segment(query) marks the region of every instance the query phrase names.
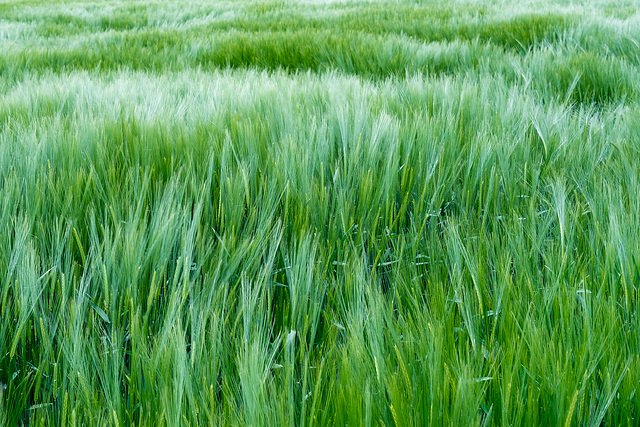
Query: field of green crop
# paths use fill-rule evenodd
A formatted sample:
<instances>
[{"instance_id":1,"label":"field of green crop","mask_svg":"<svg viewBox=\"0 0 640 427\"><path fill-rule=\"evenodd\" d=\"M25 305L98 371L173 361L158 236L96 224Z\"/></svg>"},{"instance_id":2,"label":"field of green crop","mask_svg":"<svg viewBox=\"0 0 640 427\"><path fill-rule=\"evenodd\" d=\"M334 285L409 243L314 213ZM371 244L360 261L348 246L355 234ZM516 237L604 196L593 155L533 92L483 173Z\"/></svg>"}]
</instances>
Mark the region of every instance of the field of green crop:
<instances>
[{"instance_id":1,"label":"field of green crop","mask_svg":"<svg viewBox=\"0 0 640 427\"><path fill-rule=\"evenodd\" d=\"M28 425L199 426L491 426L636 426L640 424L640 6L636 0L305 1L118 0L78 2L0 0L0 426Z\"/></svg>"}]
</instances>

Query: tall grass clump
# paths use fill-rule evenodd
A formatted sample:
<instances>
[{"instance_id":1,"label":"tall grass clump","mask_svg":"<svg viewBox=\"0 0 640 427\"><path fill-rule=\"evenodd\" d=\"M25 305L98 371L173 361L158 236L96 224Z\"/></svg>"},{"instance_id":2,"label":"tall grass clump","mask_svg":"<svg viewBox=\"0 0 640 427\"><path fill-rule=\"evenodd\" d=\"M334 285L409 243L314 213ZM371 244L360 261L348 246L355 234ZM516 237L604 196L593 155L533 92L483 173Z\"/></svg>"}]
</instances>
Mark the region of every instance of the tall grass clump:
<instances>
[{"instance_id":1,"label":"tall grass clump","mask_svg":"<svg viewBox=\"0 0 640 427\"><path fill-rule=\"evenodd\" d=\"M0 425L246 425L257 426L392 425L637 425L639 417L640 351L640 243L640 144L638 7L632 2L458 2L450 4L376 0L362 3L220 2L127 3L7 2L0 9Z\"/></svg>"}]
</instances>

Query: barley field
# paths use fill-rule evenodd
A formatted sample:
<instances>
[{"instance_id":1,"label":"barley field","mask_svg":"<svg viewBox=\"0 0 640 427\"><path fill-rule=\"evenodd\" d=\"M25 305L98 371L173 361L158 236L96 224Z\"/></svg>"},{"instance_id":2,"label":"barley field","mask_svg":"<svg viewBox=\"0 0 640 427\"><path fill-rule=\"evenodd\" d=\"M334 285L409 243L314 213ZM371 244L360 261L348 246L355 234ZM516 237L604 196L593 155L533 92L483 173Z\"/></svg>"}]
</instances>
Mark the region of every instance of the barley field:
<instances>
[{"instance_id":1,"label":"barley field","mask_svg":"<svg viewBox=\"0 0 640 427\"><path fill-rule=\"evenodd\" d=\"M84 1L0 0L0 426L71 426L638 426L640 417L640 3L628 0L281 1L128 0Z\"/></svg>"}]
</instances>

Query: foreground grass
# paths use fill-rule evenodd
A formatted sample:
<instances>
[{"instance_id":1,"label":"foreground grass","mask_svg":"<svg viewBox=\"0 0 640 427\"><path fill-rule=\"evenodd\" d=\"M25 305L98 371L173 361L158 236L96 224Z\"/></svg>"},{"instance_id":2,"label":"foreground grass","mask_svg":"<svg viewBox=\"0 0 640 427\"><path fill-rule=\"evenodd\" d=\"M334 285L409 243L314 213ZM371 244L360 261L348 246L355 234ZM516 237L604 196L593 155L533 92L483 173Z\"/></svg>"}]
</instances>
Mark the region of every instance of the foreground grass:
<instances>
[{"instance_id":1,"label":"foreground grass","mask_svg":"<svg viewBox=\"0 0 640 427\"><path fill-rule=\"evenodd\" d=\"M640 240L640 111L638 107L640 16L634 3L571 5L460 3L444 8L435 4L383 3L59 3L0 3L0 419L3 424L66 425L638 425L640 406L636 391L640 382Z\"/></svg>"}]
</instances>

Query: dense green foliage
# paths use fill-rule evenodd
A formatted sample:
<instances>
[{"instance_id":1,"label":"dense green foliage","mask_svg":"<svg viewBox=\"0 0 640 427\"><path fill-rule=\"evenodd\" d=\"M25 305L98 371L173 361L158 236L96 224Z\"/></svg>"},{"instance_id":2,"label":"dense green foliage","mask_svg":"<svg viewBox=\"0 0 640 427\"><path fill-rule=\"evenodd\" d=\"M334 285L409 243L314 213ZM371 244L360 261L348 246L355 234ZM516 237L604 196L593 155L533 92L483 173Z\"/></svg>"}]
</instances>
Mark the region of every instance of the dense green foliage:
<instances>
[{"instance_id":1,"label":"dense green foliage","mask_svg":"<svg viewBox=\"0 0 640 427\"><path fill-rule=\"evenodd\" d=\"M15 1L0 2L0 425L237 425L241 426L410 425L638 425L640 421L640 100L640 6L634 1L532 2L268 2L114 1L92 3Z\"/></svg>"}]
</instances>

